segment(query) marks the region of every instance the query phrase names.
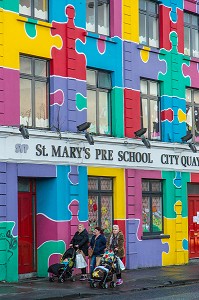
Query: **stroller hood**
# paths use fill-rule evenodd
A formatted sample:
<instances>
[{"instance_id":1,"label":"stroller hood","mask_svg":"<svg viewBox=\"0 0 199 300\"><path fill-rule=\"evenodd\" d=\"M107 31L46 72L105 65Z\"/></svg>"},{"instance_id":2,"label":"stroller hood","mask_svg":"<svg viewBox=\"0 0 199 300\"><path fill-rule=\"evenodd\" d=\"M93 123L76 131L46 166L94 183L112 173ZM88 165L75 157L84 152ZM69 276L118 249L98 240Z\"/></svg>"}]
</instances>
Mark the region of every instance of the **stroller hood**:
<instances>
[{"instance_id":1,"label":"stroller hood","mask_svg":"<svg viewBox=\"0 0 199 300\"><path fill-rule=\"evenodd\" d=\"M76 252L74 248L70 248L66 250L62 257L62 261L63 260L67 258L71 258L75 260L76 254Z\"/></svg>"}]
</instances>

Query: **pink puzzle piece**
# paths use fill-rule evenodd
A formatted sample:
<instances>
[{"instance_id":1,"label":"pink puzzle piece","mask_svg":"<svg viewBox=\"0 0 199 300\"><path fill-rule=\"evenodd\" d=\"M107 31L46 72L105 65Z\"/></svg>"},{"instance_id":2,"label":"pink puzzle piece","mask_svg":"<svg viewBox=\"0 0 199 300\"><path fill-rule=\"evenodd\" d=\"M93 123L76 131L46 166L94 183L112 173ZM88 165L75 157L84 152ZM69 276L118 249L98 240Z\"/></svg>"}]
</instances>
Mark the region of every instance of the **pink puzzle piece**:
<instances>
[{"instance_id":1,"label":"pink puzzle piece","mask_svg":"<svg viewBox=\"0 0 199 300\"><path fill-rule=\"evenodd\" d=\"M183 72L184 76L189 76L191 80L191 82L190 86L194 88L199 88L199 69L198 65L199 65L197 62L192 62L191 61L190 66L188 66L184 64L183 67Z\"/></svg>"}]
</instances>

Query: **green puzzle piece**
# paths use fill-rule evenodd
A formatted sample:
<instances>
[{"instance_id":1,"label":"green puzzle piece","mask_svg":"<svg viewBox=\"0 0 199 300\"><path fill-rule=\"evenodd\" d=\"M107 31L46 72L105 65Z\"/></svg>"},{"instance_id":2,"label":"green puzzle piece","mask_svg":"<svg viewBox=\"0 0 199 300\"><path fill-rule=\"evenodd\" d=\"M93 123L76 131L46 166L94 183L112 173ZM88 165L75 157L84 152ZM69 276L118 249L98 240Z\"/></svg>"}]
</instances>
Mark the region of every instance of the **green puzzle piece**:
<instances>
[{"instance_id":1,"label":"green puzzle piece","mask_svg":"<svg viewBox=\"0 0 199 300\"><path fill-rule=\"evenodd\" d=\"M159 59L165 61L167 65L167 71L165 74L161 73L159 73L158 80L162 81L161 85L161 95L173 96L181 98L185 98L185 90L186 86L190 86L190 78L184 76L182 70L182 68L183 64L187 64L189 67L190 63L191 62L187 60L187 56L178 52L177 46L178 44L178 37L176 32L172 32L170 35L170 40L172 44L172 48L170 51L163 49L160 50Z\"/></svg>"},{"instance_id":2,"label":"green puzzle piece","mask_svg":"<svg viewBox=\"0 0 199 300\"><path fill-rule=\"evenodd\" d=\"M82 95L83 94L77 93L76 96L76 106L79 111L80 111L87 108L87 98Z\"/></svg>"}]
</instances>

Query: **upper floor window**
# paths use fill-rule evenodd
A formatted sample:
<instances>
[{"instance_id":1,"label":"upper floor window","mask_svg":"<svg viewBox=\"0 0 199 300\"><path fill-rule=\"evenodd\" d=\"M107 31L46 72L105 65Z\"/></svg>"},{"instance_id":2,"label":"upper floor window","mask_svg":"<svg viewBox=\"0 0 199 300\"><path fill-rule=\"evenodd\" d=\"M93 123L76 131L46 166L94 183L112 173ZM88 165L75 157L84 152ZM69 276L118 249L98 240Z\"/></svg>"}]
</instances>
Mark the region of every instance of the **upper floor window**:
<instances>
[{"instance_id":1,"label":"upper floor window","mask_svg":"<svg viewBox=\"0 0 199 300\"><path fill-rule=\"evenodd\" d=\"M184 13L184 54L190 56L199 58L199 20L197 15L192 14L188 13Z\"/></svg>"},{"instance_id":2,"label":"upper floor window","mask_svg":"<svg viewBox=\"0 0 199 300\"><path fill-rule=\"evenodd\" d=\"M87 121L91 122L90 131L99 135L111 135L111 106L110 102L111 80L111 74L107 72L97 70L87 69Z\"/></svg>"},{"instance_id":3,"label":"upper floor window","mask_svg":"<svg viewBox=\"0 0 199 300\"><path fill-rule=\"evenodd\" d=\"M158 82L149 80L142 79L141 82L141 109L142 127L147 128L147 136L149 139L153 139L160 140L160 111L159 90L159 86Z\"/></svg>"},{"instance_id":4,"label":"upper floor window","mask_svg":"<svg viewBox=\"0 0 199 300\"><path fill-rule=\"evenodd\" d=\"M20 0L19 3L19 13L26 16L33 18L44 20L48 20L48 0Z\"/></svg>"},{"instance_id":5,"label":"upper floor window","mask_svg":"<svg viewBox=\"0 0 199 300\"><path fill-rule=\"evenodd\" d=\"M109 9L109 4L110 0L86 0L86 29L89 31L105 35L109 35L110 29L109 14L110 16Z\"/></svg>"},{"instance_id":6,"label":"upper floor window","mask_svg":"<svg viewBox=\"0 0 199 300\"><path fill-rule=\"evenodd\" d=\"M139 37L139 42L142 44L149 46L155 47L159 47L159 38L158 23L159 25L158 18L158 5L156 2L148 0L140 0L139 3L139 28L140 32Z\"/></svg>"},{"instance_id":7,"label":"upper floor window","mask_svg":"<svg viewBox=\"0 0 199 300\"><path fill-rule=\"evenodd\" d=\"M142 182L142 221L143 233L144 235L149 234L159 234L163 233L163 209L162 205L163 201L162 200L163 196L162 189L162 184L161 180L143 179Z\"/></svg>"},{"instance_id":8,"label":"upper floor window","mask_svg":"<svg viewBox=\"0 0 199 300\"><path fill-rule=\"evenodd\" d=\"M48 61L43 59L25 56L21 56L20 59L20 123L28 127L37 128L49 128L49 103L48 80L49 74Z\"/></svg>"},{"instance_id":9,"label":"upper floor window","mask_svg":"<svg viewBox=\"0 0 199 300\"><path fill-rule=\"evenodd\" d=\"M186 121L187 133L192 133L193 135L193 141L198 142L199 142L199 90L193 89L186 89Z\"/></svg>"}]
</instances>

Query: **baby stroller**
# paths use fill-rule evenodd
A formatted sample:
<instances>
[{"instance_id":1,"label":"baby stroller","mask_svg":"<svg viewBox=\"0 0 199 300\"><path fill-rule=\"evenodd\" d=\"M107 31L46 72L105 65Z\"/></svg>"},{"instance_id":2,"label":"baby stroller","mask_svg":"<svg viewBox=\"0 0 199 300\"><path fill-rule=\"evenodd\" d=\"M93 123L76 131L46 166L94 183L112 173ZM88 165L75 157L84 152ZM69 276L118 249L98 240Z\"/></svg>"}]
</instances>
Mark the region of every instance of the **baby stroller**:
<instances>
[{"instance_id":1,"label":"baby stroller","mask_svg":"<svg viewBox=\"0 0 199 300\"><path fill-rule=\"evenodd\" d=\"M61 259L61 262L59 263L54 264L50 266L49 265L48 271L51 275L50 274L49 281L51 282L55 281L56 276L58 278L58 282L62 283L67 279L69 279L74 282L75 280L75 279L72 275L74 264L75 264L76 252L74 248L68 248L70 249L66 250Z\"/></svg>"},{"instance_id":2,"label":"baby stroller","mask_svg":"<svg viewBox=\"0 0 199 300\"><path fill-rule=\"evenodd\" d=\"M117 266L117 258L115 254L112 250L108 250L110 251L106 251L102 257L100 263L100 265L96 267L93 271L91 275L90 287L94 288L97 287L97 283L99 283L99 287L104 288L108 288L108 282L110 282L110 287L112 288L116 287L116 284L114 280L114 274L116 274Z\"/></svg>"}]
</instances>

